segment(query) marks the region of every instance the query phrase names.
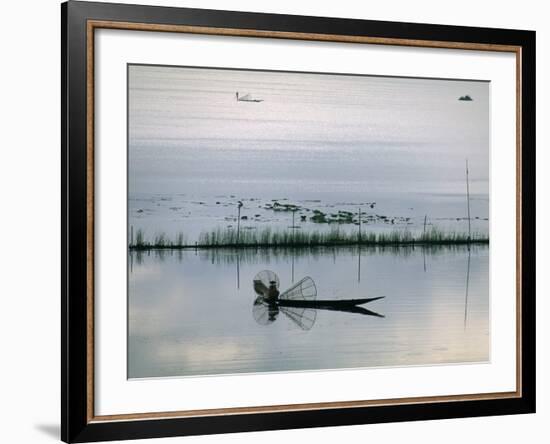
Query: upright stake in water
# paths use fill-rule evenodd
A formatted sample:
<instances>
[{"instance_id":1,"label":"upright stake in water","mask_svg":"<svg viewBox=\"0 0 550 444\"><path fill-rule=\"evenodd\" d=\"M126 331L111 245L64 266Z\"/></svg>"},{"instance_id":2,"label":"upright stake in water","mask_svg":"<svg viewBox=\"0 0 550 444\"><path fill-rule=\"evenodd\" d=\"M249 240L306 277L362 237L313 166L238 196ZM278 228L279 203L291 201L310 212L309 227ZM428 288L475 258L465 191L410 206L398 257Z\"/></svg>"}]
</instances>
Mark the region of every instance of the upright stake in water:
<instances>
[{"instance_id":1,"label":"upright stake in water","mask_svg":"<svg viewBox=\"0 0 550 444\"><path fill-rule=\"evenodd\" d=\"M240 230L240 216L241 208L243 205L241 201L239 201L238 204L238 208L237 227L237 234L236 243L239 244Z\"/></svg>"},{"instance_id":2,"label":"upright stake in water","mask_svg":"<svg viewBox=\"0 0 550 444\"><path fill-rule=\"evenodd\" d=\"M293 209L292 212L292 221L293 239L293 243L295 243L295 234L297 226L296 228L295 224L295 215L296 209Z\"/></svg>"},{"instance_id":3,"label":"upright stake in water","mask_svg":"<svg viewBox=\"0 0 550 444\"><path fill-rule=\"evenodd\" d=\"M427 218L427 214L426 214L424 219L423 232L423 240L427 239L426 238L426 228Z\"/></svg>"},{"instance_id":4,"label":"upright stake in water","mask_svg":"<svg viewBox=\"0 0 550 444\"><path fill-rule=\"evenodd\" d=\"M362 217L361 208L359 208L358 216L358 220L359 226L358 224L359 229L358 234L358 244L359 242L358 249L358 283L360 282L361 276L361 221Z\"/></svg>"},{"instance_id":5,"label":"upright stake in water","mask_svg":"<svg viewBox=\"0 0 550 444\"><path fill-rule=\"evenodd\" d=\"M293 248L295 245L295 234L298 227L295 224L295 214L297 210L295 207L292 211L292 231L293 237L292 235L292 240ZM294 260L295 250L293 249L291 253L291 280L293 284L294 282Z\"/></svg>"},{"instance_id":6,"label":"upright stake in water","mask_svg":"<svg viewBox=\"0 0 550 444\"><path fill-rule=\"evenodd\" d=\"M467 195L467 202L468 222L468 242L472 241L471 240L471 223L470 210L469 189L469 176L468 165L468 161L466 158L466 175Z\"/></svg>"},{"instance_id":7,"label":"upright stake in water","mask_svg":"<svg viewBox=\"0 0 550 444\"><path fill-rule=\"evenodd\" d=\"M361 231L362 215L361 208L359 208L358 217L358 224L359 229L358 234L358 240L360 244L361 242Z\"/></svg>"},{"instance_id":8,"label":"upright stake in water","mask_svg":"<svg viewBox=\"0 0 550 444\"><path fill-rule=\"evenodd\" d=\"M423 229L423 234L422 239L425 243L426 239L426 230L427 218L427 214L425 214ZM423 258L423 262L424 272L426 272L426 262L425 251L426 245L424 245L422 246Z\"/></svg>"}]
</instances>

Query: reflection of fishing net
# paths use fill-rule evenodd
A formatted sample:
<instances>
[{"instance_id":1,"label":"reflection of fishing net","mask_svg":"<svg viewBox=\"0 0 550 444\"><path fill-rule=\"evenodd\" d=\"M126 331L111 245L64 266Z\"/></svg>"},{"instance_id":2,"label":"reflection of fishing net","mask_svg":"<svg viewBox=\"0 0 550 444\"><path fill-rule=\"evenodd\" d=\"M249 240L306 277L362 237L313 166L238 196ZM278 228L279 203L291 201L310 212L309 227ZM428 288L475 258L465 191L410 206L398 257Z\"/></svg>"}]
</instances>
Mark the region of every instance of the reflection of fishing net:
<instances>
[{"instance_id":1,"label":"reflection of fishing net","mask_svg":"<svg viewBox=\"0 0 550 444\"><path fill-rule=\"evenodd\" d=\"M293 323L303 330L310 330L313 326L315 322L317 313L315 309L303 307L284 306L283 300L306 301L311 301L316 299L317 293L315 283L310 277L306 277L291 287L279 296L279 299L270 296L270 286L272 289L272 283L278 290L280 283L278 276L273 272L269 270L265 270L258 273L253 279L254 289L258 296L254 302L253 309L253 316L256 322L261 325L267 325L275 321L280 311L284 313Z\"/></svg>"},{"instance_id":2,"label":"reflection of fishing net","mask_svg":"<svg viewBox=\"0 0 550 444\"><path fill-rule=\"evenodd\" d=\"M254 288L255 292L259 295L265 295L268 290L270 286L271 282L275 282L275 286L278 290L280 284L279 277L272 271L268 270L264 270L258 273L257 273L253 280Z\"/></svg>"},{"instance_id":3,"label":"reflection of fishing net","mask_svg":"<svg viewBox=\"0 0 550 444\"><path fill-rule=\"evenodd\" d=\"M305 277L297 283L282 293L279 297L280 299L289 300L296 300L311 301L316 299L317 293L316 287L314 281L309 277Z\"/></svg>"},{"instance_id":4,"label":"reflection of fishing net","mask_svg":"<svg viewBox=\"0 0 550 444\"><path fill-rule=\"evenodd\" d=\"M256 322L261 325L267 325L275 321L279 312L279 309L276 304L270 304L266 303L263 297L259 297L254 301L253 310L253 316Z\"/></svg>"},{"instance_id":5,"label":"reflection of fishing net","mask_svg":"<svg viewBox=\"0 0 550 444\"><path fill-rule=\"evenodd\" d=\"M300 328L305 331L310 330L313 326L315 322L317 313L316 309L306 308L290 307L286 307L280 306L279 309L291 320Z\"/></svg>"}]
</instances>

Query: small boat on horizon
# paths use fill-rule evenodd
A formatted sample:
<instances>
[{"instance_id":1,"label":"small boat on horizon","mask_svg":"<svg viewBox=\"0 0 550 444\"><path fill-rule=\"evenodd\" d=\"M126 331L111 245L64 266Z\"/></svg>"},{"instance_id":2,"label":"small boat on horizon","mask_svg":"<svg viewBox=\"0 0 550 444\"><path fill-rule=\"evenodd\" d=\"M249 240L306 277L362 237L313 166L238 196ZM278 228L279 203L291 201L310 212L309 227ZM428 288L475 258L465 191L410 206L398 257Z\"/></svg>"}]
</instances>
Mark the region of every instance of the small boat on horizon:
<instances>
[{"instance_id":1,"label":"small boat on horizon","mask_svg":"<svg viewBox=\"0 0 550 444\"><path fill-rule=\"evenodd\" d=\"M459 97L458 101L473 101L473 100L470 95L466 95Z\"/></svg>"},{"instance_id":2,"label":"small boat on horizon","mask_svg":"<svg viewBox=\"0 0 550 444\"><path fill-rule=\"evenodd\" d=\"M246 94L242 96L240 96L238 90L236 93L236 99L237 101L248 102L257 102L255 103L263 102L263 99L261 99L253 98L250 94Z\"/></svg>"}]
</instances>

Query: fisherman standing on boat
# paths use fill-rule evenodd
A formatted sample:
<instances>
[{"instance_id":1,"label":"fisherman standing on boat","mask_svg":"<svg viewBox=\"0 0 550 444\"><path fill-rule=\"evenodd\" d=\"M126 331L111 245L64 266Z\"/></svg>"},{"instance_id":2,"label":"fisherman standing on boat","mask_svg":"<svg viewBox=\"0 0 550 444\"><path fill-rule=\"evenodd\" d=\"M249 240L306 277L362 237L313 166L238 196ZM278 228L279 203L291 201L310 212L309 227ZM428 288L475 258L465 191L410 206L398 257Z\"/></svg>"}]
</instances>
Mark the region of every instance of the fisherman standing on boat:
<instances>
[{"instance_id":1,"label":"fisherman standing on boat","mask_svg":"<svg viewBox=\"0 0 550 444\"><path fill-rule=\"evenodd\" d=\"M280 293L279 292L277 288L277 282L275 281L270 281L269 284L270 284L267 292L266 293L265 299L269 302L276 302L278 299Z\"/></svg>"}]
</instances>

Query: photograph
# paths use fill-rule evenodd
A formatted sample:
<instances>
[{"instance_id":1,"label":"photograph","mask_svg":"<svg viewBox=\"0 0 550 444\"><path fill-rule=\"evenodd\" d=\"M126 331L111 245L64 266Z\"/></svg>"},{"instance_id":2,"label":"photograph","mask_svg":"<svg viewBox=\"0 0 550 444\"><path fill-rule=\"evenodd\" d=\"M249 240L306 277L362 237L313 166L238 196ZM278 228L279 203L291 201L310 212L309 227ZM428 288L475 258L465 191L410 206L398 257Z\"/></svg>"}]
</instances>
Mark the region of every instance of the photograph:
<instances>
[{"instance_id":1,"label":"photograph","mask_svg":"<svg viewBox=\"0 0 550 444\"><path fill-rule=\"evenodd\" d=\"M215 8L77 1L67 1L61 10L61 97L61 162L60 229L61 363L61 439L67 443L203 435L239 434L286 430L291 435L320 431L323 442L332 428L337 441L345 429L366 430L389 442L401 442L410 432L387 436L389 430L424 421L422 436L442 436L433 428L442 423L460 441L501 430L503 439L515 439L537 410L536 219L536 80L538 37L532 15L457 12L429 16L434 7L410 14L392 6L388 11L354 10L282 9ZM15 219L34 222L44 199L22 199L32 216ZM498 415L515 427L495 427Z\"/></svg>"},{"instance_id":2,"label":"photograph","mask_svg":"<svg viewBox=\"0 0 550 444\"><path fill-rule=\"evenodd\" d=\"M138 64L127 64L127 378L132 379L220 375L486 363L491 361L490 264L490 117L491 83L483 79L401 77L330 72L302 72Z\"/></svg>"}]
</instances>

